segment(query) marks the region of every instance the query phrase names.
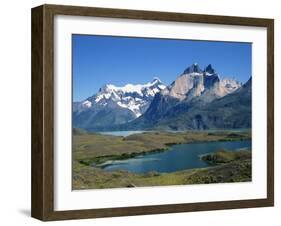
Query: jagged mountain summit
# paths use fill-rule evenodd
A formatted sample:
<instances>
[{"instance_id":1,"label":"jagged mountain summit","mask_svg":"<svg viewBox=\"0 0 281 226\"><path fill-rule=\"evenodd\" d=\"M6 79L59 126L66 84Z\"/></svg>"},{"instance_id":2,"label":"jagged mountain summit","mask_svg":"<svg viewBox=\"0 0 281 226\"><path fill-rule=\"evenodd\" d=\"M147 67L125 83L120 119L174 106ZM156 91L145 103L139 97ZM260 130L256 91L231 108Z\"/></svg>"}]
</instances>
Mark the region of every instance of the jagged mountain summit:
<instances>
[{"instance_id":1,"label":"jagged mountain summit","mask_svg":"<svg viewBox=\"0 0 281 226\"><path fill-rule=\"evenodd\" d=\"M189 101L196 97L200 97L201 96L200 100L202 101L209 102L217 98L222 97L236 90L241 87L241 83L233 79L226 79L220 80L219 76L213 68L210 63L203 71L196 62L186 69L184 71L171 85L161 92L164 95L168 95L172 97L176 98L180 100L185 100Z\"/></svg>"},{"instance_id":2,"label":"jagged mountain summit","mask_svg":"<svg viewBox=\"0 0 281 226\"><path fill-rule=\"evenodd\" d=\"M122 87L118 87L112 84L105 85L94 95L81 102L73 104L73 126L89 130L101 131L102 130L136 130L163 129L174 130L197 129L236 128L249 128L251 125L251 79L243 85L237 80L230 78L221 79L216 70L209 64L203 69L196 63L188 67L168 86L164 85L158 78L154 78L153 81L142 85L136 85L128 84Z\"/></svg>"},{"instance_id":3,"label":"jagged mountain summit","mask_svg":"<svg viewBox=\"0 0 281 226\"><path fill-rule=\"evenodd\" d=\"M251 78L237 90L221 98L216 99L211 102L201 106L192 106L188 111L179 113L176 117L165 123L174 126L175 129L184 129L188 128L195 129L232 129L247 128L251 128L252 122L252 78Z\"/></svg>"},{"instance_id":4,"label":"jagged mountain summit","mask_svg":"<svg viewBox=\"0 0 281 226\"><path fill-rule=\"evenodd\" d=\"M119 87L112 84L108 84L99 89L98 93L92 96L81 102L77 102L73 104L73 123L75 127L86 128L99 128L108 125L116 125L128 122L142 115L146 111L154 97L157 93L166 88L166 86L159 80L161 79L155 77L152 82L144 84L139 84L135 85L131 84L127 84L123 87Z\"/></svg>"},{"instance_id":5,"label":"jagged mountain summit","mask_svg":"<svg viewBox=\"0 0 281 226\"><path fill-rule=\"evenodd\" d=\"M168 113L171 115L175 114L173 106L180 106L184 105L185 107L190 106L209 103L216 99L217 99L236 91L241 87L241 83L235 80L231 79L227 79L221 80L215 70L209 65L203 70L201 70L198 64L193 64L185 70L174 82L156 95L150 106L142 118L145 118L151 121L158 120Z\"/></svg>"},{"instance_id":6,"label":"jagged mountain summit","mask_svg":"<svg viewBox=\"0 0 281 226\"><path fill-rule=\"evenodd\" d=\"M177 130L186 129L234 128L248 128L251 123L249 122L251 113L251 79L244 85L233 79L220 79L218 74L209 64L203 71L198 64L194 64L189 67L169 86L156 95L146 112L140 117L127 125L127 129L137 128L145 129L156 128ZM244 118L243 122L239 121Z\"/></svg>"}]
</instances>

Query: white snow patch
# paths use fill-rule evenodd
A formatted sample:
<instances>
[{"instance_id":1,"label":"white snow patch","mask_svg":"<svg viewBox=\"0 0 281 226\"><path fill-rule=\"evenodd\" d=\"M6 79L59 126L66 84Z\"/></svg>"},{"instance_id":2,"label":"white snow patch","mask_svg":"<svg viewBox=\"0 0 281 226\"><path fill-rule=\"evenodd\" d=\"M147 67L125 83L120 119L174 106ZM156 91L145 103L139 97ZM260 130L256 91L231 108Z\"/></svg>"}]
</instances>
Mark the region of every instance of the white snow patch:
<instances>
[{"instance_id":1,"label":"white snow patch","mask_svg":"<svg viewBox=\"0 0 281 226\"><path fill-rule=\"evenodd\" d=\"M152 82L150 82L143 84L126 84L125 86L121 87L110 84L103 86L97 94L91 97L91 102L87 100L82 104L88 107L92 107L92 103L93 104L97 103L99 105L105 106L111 101L115 102L118 105L123 108L126 108L130 110L138 117L139 117L150 103L154 95L167 87L163 84L162 84L159 78L155 77Z\"/></svg>"},{"instance_id":2,"label":"white snow patch","mask_svg":"<svg viewBox=\"0 0 281 226\"><path fill-rule=\"evenodd\" d=\"M92 105L93 104L89 101L87 100L83 102L82 105L84 107L90 108Z\"/></svg>"},{"instance_id":3,"label":"white snow patch","mask_svg":"<svg viewBox=\"0 0 281 226\"><path fill-rule=\"evenodd\" d=\"M158 87L162 90L166 88L166 86L164 85L158 85Z\"/></svg>"}]
</instances>

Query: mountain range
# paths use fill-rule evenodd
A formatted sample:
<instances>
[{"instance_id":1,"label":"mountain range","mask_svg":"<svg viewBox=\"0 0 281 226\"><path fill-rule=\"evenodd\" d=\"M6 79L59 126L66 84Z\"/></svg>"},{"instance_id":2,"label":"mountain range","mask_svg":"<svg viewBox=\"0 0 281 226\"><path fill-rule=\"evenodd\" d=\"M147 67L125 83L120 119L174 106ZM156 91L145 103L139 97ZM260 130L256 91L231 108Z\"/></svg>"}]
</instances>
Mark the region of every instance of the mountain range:
<instances>
[{"instance_id":1,"label":"mountain range","mask_svg":"<svg viewBox=\"0 0 281 226\"><path fill-rule=\"evenodd\" d=\"M139 84L138 85L128 84L122 87L118 87L109 83L97 91L99 92L81 102L73 102L73 126L86 129L96 129L100 128L101 130L105 127L127 123L141 116L148 108L154 98L155 94L166 88L166 87L158 78L154 78L153 81L143 85Z\"/></svg>"},{"instance_id":2,"label":"mountain range","mask_svg":"<svg viewBox=\"0 0 281 226\"><path fill-rule=\"evenodd\" d=\"M214 68L210 64L202 70L198 64L194 63L183 71L171 84L167 86L156 77L153 81L143 85L136 85L128 84L123 87L117 87L113 85L106 85L100 89L98 93L81 102L73 103L73 126L89 130L141 130L156 129L175 130L198 129L220 129L247 128L251 127L251 78L244 84L232 78L225 79L221 79Z\"/></svg>"}]
</instances>

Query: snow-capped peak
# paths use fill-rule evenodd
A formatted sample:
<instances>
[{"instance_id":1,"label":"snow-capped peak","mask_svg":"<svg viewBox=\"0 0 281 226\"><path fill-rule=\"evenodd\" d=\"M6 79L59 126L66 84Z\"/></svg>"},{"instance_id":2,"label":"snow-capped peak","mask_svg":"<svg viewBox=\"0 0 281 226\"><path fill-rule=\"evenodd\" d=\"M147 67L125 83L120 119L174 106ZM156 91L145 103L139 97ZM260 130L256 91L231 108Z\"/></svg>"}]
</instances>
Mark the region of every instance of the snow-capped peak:
<instances>
[{"instance_id":1,"label":"snow-capped peak","mask_svg":"<svg viewBox=\"0 0 281 226\"><path fill-rule=\"evenodd\" d=\"M86 100L83 102L82 101L82 105L85 107L89 108L93 105L92 104L90 101Z\"/></svg>"},{"instance_id":2,"label":"snow-capped peak","mask_svg":"<svg viewBox=\"0 0 281 226\"><path fill-rule=\"evenodd\" d=\"M157 86L159 85L160 90L164 88L165 85L161 82L159 78L155 77L154 77L152 81L144 84L126 84L125 86L121 86L121 87L110 84L107 84L100 89L99 92L99 93L117 91L121 91L125 93L137 93L141 95L143 94L142 91L147 88L151 88L153 86Z\"/></svg>"},{"instance_id":3,"label":"snow-capped peak","mask_svg":"<svg viewBox=\"0 0 281 226\"><path fill-rule=\"evenodd\" d=\"M152 81L144 84L127 84L123 86L116 86L112 84L107 84L100 88L98 93L88 98L82 102L82 109L91 108L95 108L95 106L101 106L105 107L106 106L126 108L133 112L137 118L145 111L152 100L156 94L167 87L161 82L159 78L154 77Z\"/></svg>"},{"instance_id":4,"label":"snow-capped peak","mask_svg":"<svg viewBox=\"0 0 281 226\"><path fill-rule=\"evenodd\" d=\"M152 82L146 84L150 85L149 84L153 85L157 84L162 83L160 79L158 77L154 77L152 81Z\"/></svg>"}]
</instances>

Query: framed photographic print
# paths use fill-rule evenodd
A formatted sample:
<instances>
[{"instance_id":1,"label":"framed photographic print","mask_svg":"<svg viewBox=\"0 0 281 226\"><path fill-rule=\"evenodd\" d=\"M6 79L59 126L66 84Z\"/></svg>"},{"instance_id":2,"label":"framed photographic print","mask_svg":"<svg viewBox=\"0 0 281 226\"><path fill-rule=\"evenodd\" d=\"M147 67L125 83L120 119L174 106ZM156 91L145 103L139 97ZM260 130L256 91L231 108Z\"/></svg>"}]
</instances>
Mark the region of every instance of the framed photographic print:
<instances>
[{"instance_id":1,"label":"framed photographic print","mask_svg":"<svg viewBox=\"0 0 281 226\"><path fill-rule=\"evenodd\" d=\"M269 19L203 15L53 5L43 5L32 9L32 216L42 220L56 220L90 218L240 208L274 206L274 49L274 21Z\"/></svg>"}]
</instances>

